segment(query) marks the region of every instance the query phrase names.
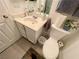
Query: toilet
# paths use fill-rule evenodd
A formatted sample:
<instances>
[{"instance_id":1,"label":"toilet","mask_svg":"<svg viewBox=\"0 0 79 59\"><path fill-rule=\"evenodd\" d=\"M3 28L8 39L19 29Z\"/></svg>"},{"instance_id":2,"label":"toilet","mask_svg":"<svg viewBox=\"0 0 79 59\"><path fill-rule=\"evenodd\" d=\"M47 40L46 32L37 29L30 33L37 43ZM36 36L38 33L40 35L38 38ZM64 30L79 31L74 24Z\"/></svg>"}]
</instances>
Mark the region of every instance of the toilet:
<instances>
[{"instance_id":1,"label":"toilet","mask_svg":"<svg viewBox=\"0 0 79 59\"><path fill-rule=\"evenodd\" d=\"M45 58L46 59L56 59L59 53L59 47L57 41L59 40L66 35L70 34L68 33L70 32L65 31L62 29L57 28L53 23L51 27L50 38L44 42L43 47L43 54Z\"/></svg>"}]
</instances>

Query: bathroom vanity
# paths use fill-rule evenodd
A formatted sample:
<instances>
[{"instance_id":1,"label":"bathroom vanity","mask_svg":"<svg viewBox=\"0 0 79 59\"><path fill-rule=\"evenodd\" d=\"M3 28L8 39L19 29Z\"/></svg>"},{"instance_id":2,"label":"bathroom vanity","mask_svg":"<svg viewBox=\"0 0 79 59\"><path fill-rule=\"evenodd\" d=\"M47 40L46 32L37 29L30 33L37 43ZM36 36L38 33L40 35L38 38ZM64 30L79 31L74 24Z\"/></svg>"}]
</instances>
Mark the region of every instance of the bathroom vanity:
<instances>
[{"instance_id":1,"label":"bathroom vanity","mask_svg":"<svg viewBox=\"0 0 79 59\"><path fill-rule=\"evenodd\" d=\"M45 9L46 5L45 7L46 3L46 0L18 0L20 1L16 0L18 1L14 0L9 0L9 1L12 6L12 11L10 13L14 18L14 19L16 22L18 28L22 36L26 38L31 42L34 44L38 43L37 42L37 40L40 36L41 35L44 24L47 22L48 15L43 12L47 11Z\"/></svg>"},{"instance_id":2,"label":"bathroom vanity","mask_svg":"<svg viewBox=\"0 0 79 59\"><path fill-rule=\"evenodd\" d=\"M42 32L43 26L47 21L47 19L48 15L46 18L46 13L47 15L50 11L52 3L52 0L47 1L49 0L6 0L8 1L4 0L5 3L7 7L7 9L10 11L8 13L12 16L13 16L15 22L16 20L16 23L21 35L26 38L28 38L28 40L35 44L37 41L37 40L40 36ZM38 13L39 13L39 15L35 14Z\"/></svg>"},{"instance_id":3,"label":"bathroom vanity","mask_svg":"<svg viewBox=\"0 0 79 59\"><path fill-rule=\"evenodd\" d=\"M41 35L44 24L48 21L47 20L46 18L45 20L39 17L35 18L33 17L35 16L27 16L22 18L20 17L15 17L15 19L14 19L16 22L19 30L22 36L23 36L28 39L28 40L34 44L38 43L37 42L37 40L40 36Z\"/></svg>"}]
</instances>

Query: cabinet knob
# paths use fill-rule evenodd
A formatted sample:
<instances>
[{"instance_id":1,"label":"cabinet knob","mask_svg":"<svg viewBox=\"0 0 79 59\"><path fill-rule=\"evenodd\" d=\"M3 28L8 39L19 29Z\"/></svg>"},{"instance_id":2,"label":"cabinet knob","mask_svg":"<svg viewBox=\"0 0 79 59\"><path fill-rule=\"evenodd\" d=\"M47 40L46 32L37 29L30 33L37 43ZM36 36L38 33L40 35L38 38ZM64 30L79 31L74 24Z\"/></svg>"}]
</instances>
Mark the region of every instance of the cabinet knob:
<instances>
[{"instance_id":1,"label":"cabinet knob","mask_svg":"<svg viewBox=\"0 0 79 59\"><path fill-rule=\"evenodd\" d=\"M8 18L8 16L7 15L3 15L3 18Z\"/></svg>"}]
</instances>

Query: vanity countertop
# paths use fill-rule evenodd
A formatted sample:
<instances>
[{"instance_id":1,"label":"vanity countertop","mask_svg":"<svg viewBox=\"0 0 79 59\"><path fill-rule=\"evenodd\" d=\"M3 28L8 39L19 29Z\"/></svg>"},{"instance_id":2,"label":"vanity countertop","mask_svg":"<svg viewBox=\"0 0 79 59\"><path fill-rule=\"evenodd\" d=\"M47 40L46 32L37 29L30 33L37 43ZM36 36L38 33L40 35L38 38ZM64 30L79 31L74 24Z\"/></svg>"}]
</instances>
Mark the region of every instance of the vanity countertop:
<instances>
[{"instance_id":1,"label":"vanity countertop","mask_svg":"<svg viewBox=\"0 0 79 59\"><path fill-rule=\"evenodd\" d=\"M26 26L31 29L35 31L38 31L42 26L43 28L43 26L47 21L47 19L43 20L42 19L38 17L37 19L27 18L28 17L24 18L26 17L23 18L19 17L15 17L14 21L15 19L15 21L20 23L24 25L25 26ZM32 19L32 20L31 21L31 19ZM33 22L33 20L34 20L34 21Z\"/></svg>"}]
</instances>

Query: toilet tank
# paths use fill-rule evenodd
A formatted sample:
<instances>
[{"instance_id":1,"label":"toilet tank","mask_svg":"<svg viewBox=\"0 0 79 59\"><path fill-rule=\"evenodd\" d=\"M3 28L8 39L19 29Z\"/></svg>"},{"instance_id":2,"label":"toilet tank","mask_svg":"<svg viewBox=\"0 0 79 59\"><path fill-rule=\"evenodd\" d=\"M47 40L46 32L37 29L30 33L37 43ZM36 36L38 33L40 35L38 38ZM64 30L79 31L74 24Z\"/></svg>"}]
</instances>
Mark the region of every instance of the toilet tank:
<instances>
[{"instance_id":1,"label":"toilet tank","mask_svg":"<svg viewBox=\"0 0 79 59\"><path fill-rule=\"evenodd\" d=\"M58 40L59 40L65 36L70 34L70 32L69 32L57 27L53 24L52 23L51 29L50 36L55 39Z\"/></svg>"}]
</instances>

